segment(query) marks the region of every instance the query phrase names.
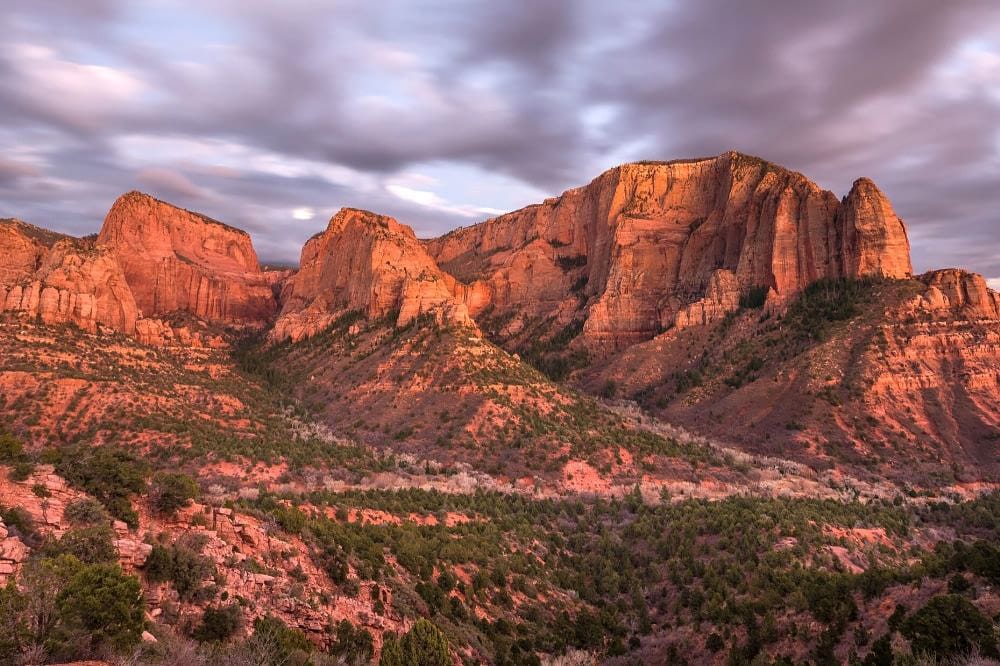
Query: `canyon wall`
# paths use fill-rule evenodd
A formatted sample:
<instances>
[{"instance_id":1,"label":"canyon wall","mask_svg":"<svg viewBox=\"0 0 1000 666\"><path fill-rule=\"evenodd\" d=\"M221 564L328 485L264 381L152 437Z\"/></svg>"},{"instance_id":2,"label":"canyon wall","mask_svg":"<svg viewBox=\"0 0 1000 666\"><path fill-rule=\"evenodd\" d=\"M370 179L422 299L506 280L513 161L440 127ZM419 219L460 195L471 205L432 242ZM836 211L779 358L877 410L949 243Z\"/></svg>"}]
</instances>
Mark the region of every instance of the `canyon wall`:
<instances>
[{"instance_id":1,"label":"canyon wall","mask_svg":"<svg viewBox=\"0 0 1000 666\"><path fill-rule=\"evenodd\" d=\"M208 321L230 324L262 326L276 313L275 285L281 274L262 272L250 238L247 233L201 215L184 210L137 192L130 192L119 198L108 213L97 240L97 246L107 248L118 258L142 316L151 317L176 312L187 312Z\"/></svg>"},{"instance_id":2,"label":"canyon wall","mask_svg":"<svg viewBox=\"0 0 1000 666\"><path fill-rule=\"evenodd\" d=\"M0 311L17 312L49 324L72 323L89 332L96 332L100 324L127 333L134 333L137 316L136 305L119 264L111 254L85 239L76 239L46 231L14 220L0 222Z\"/></svg>"},{"instance_id":3,"label":"canyon wall","mask_svg":"<svg viewBox=\"0 0 1000 666\"><path fill-rule=\"evenodd\" d=\"M620 345L646 339L688 317L682 311L724 284L738 293L712 296L715 303L735 304L751 288L769 289L772 299L786 300L817 278L879 274L897 279L911 275L907 232L884 195L868 179L860 179L842 201L801 175L756 158L732 152L714 158L628 164L607 171L588 185L565 192L562 196L426 242L430 255L461 282L455 295L466 302L473 314L517 311L508 325L516 329L526 318L551 318L563 325L582 317L587 339ZM712 276L722 269L735 277L731 280ZM723 314L728 305L701 310Z\"/></svg>"},{"instance_id":4,"label":"canyon wall","mask_svg":"<svg viewBox=\"0 0 1000 666\"><path fill-rule=\"evenodd\" d=\"M420 315L430 312L439 322L474 326L466 308L453 297L454 282L440 270L408 227L391 218L361 210L346 208L339 211L330 221L326 230L310 239L303 248L299 271L285 282L281 298L283 306L272 333L274 339L301 339L326 327L338 316L349 311L362 311L369 319L392 315L396 326L404 326Z\"/></svg>"}]
</instances>

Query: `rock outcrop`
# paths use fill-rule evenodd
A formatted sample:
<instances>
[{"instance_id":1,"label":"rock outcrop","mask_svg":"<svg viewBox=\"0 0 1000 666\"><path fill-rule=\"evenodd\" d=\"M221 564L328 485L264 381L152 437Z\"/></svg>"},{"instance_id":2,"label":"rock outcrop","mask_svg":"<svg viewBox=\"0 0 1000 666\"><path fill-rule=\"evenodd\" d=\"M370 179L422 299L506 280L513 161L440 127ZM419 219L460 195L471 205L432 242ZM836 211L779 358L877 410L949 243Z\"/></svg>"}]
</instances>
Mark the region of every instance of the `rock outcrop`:
<instances>
[{"instance_id":1,"label":"rock outcrop","mask_svg":"<svg viewBox=\"0 0 1000 666\"><path fill-rule=\"evenodd\" d=\"M1000 319L1000 294L989 289L983 276L958 269L942 269L925 274L919 277L928 287L913 305L922 310L937 316L950 314L963 319Z\"/></svg>"},{"instance_id":2,"label":"rock outcrop","mask_svg":"<svg viewBox=\"0 0 1000 666\"><path fill-rule=\"evenodd\" d=\"M15 219L1 219L0 224L0 280L0 285L11 285L30 276L41 266L41 261L55 242L64 237Z\"/></svg>"},{"instance_id":3,"label":"rock outcrop","mask_svg":"<svg viewBox=\"0 0 1000 666\"><path fill-rule=\"evenodd\" d=\"M755 288L767 289L774 299L786 300L817 278L878 274L899 279L911 273L908 243L904 227L884 195L867 179L859 180L842 202L801 175L756 158L732 152L714 158L624 165L604 173L588 185L565 192L562 196L426 242L430 255L461 282L455 293L468 304L471 313L508 314L510 331L525 319L551 317L560 325L583 317L585 338L606 347L647 339L678 321L690 321L682 309L705 298L717 270L729 271L740 294Z\"/></svg>"},{"instance_id":4,"label":"rock outcrop","mask_svg":"<svg viewBox=\"0 0 1000 666\"><path fill-rule=\"evenodd\" d=\"M108 248L118 259L142 316L151 317L177 312L187 312L208 321L239 325L260 326L269 321L276 312L275 284L281 274L262 272L248 234L202 215L181 209L138 192L130 192L119 198L109 211L97 240L98 247Z\"/></svg>"},{"instance_id":5,"label":"rock outcrop","mask_svg":"<svg viewBox=\"0 0 1000 666\"><path fill-rule=\"evenodd\" d=\"M393 315L395 325L402 327L427 312L440 322L474 326L466 308L452 296L456 283L440 270L408 227L391 218L360 210L346 208L339 211L330 221L326 230L310 239L303 248L299 271L286 281L282 294L283 308L272 332L272 338L299 340L324 328L338 316L349 311L362 311L369 319Z\"/></svg>"},{"instance_id":6,"label":"rock outcrop","mask_svg":"<svg viewBox=\"0 0 1000 666\"><path fill-rule=\"evenodd\" d=\"M722 269L713 272L704 297L688 305L682 306L674 317L673 326L679 329L700 325L708 324L723 318L729 313L738 309L740 301L740 291L738 282L735 275L730 271Z\"/></svg>"},{"instance_id":7,"label":"rock outcrop","mask_svg":"<svg viewBox=\"0 0 1000 666\"><path fill-rule=\"evenodd\" d=\"M18 312L49 324L72 323L89 332L96 332L100 324L128 333L134 332L137 315L136 305L120 267L114 256L85 239L75 239L39 229L20 222L0 223L0 297L0 311Z\"/></svg>"}]
</instances>

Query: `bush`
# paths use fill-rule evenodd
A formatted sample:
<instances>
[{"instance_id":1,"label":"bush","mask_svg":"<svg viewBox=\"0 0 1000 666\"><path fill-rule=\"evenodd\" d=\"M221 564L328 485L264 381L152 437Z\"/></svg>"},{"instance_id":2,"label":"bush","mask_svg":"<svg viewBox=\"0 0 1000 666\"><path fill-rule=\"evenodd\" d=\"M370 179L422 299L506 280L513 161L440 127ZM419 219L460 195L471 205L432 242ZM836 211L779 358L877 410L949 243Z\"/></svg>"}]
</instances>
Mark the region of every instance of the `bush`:
<instances>
[{"instance_id":1,"label":"bush","mask_svg":"<svg viewBox=\"0 0 1000 666\"><path fill-rule=\"evenodd\" d=\"M0 463L12 465L25 459L25 454L23 444L10 433L4 430L0 430Z\"/></svg>"},{"instance_id":2,"label":"bush","mask_svg":"<svg viewBox=\"0 0 1000 666\"><path fill-rule=\"evenodd\" d=\"M438 628L428 620L421 617L400 640L392 636L387 636L383 647L383 651L379 662L380 666L450 666L452 662L450 657L448 641Z\"/></svg>"},{"instance_id":3,"label":"bush","mask_svg":"<svg viewBox=\"0 0 1000 666\"><path fill-rule=\"evenodd\" d=\"M51 556L62 554L72 555L85 564L95 564L105 562L115 562L117 558L117 553L114 543L114 534L108 525L95 525L68 530L56 543L47 546L46 551Z\"/></svg>"},{"instance_id":4,"label":"bush","mask_svg":"<svg viewBox=\"0 0 1000 666\"><path fill-rule=\"evenodd\" d=\"M253 639L260 644L269 646L273 654L273 664L283 664L305 662L304 658L313 650L313 646L302 632L288 627L283 621L278 618L269 615L254 621L254 630Z\"/></svg>"},{"instance_id":5,"label":"bush","mask_svg":"<svg viewBox=\"0 0 1000 666\"><path fill-rule=\"evenodd\" d=\"M768 291L768 286L751 286L745 294L741 295L739 304L741 308L748 309L759 309L765 305Z\"/></svg>"},{"instance_id":6,"label":"bush","mask_svg":"<svg viewBox=\"0 0 1000 666\"><path fill-rule=\"evenodd\" d=\"M335 639L328 652L338 658L338 663L359 664L369 663L372 658L374 651L373 637L367 629L356 629L352 623L346 619L341 621L336 625L335 634Z\"/></svg>"},{"instance_id":7,"label":"bush","mask_svg":"<svg viewBox=\"0 0 1000 666\"><path fill-rule=\"evenodd\" d=\"M713 653L719 652L725 645L723 638L717 632L711 632L706 639L706 648Z\"/></svg>"},{"instance_id":8,"label":"bush","mask_svg":"<svg viewBox=\"0 0 1000 666\"><path fill-rule=\"evenodd\" d=\"M79 628L86 632L93 648L110 647L120 651L138 645L144 626L144 606L141 585L135 577L125 575L116 564L94 564L82 569L59 594L57 603L60 621L68 628Z\"/></svg>"},{"instance_id":9,"label":"bush","mask_svg":"<svg viewBox=\"0 0 1000 666\"><path fill-rule=\"evenodd\" d=\"M132 507L128 497L144 490L149 467L133 454L122 449L103 447L94 449L72 449L60 450L54 453L56 470L73 486L84 491L98 499L113 516L136 528L138 524L138 516Z\"/></svg>"},{"instance_id":10,"label":"bush","mask_svg":"<svg viewBox=\"0 0 1000 666\"><path fill-rule=\"evenodd\" d=\"M22 442L7 431L0 430L0 464L10 465L12 469L8 477L14 481L25 481L34 470L35 465L25 452Z\"/></svg>"},{"instance_id":11,"label":"bush","mask_svg":"<svg viewBox=\"0 0 1000 666\"><path fill-rule=\"evenodd\" d=\"M146 579L153 583L170 582L182 600L189 601L195 599L201 589L201 582L215 573L215 567L211 560L201 555L195 550L183 544L178 543L168 547L155 544L143 567Z\"/></svg>"},{"instance_id":12,"label":"bush","mask_svg":"<svg viewBox=\"0 0 1000 666\"><path fill-rule=\"evenodd\" d=\"M993 632L992 622L985 616L965 597L952 594L936 596L902 623L900 631L911 643L914 653L924 653L940 657L948 657L965 654L977 649L985 656L1000 657Z\"/></svg>"},{"instance_id":13,"label":"bush","mask_svg":"<svg viewBox=\"0 0 1000 666\"><path fill-rule=\"evenodd\" d=\"M171 515L197 497L199 489L196 480L184 473L159 472L153 478L152 487L150 491L150 498L153 508L160 513L166 515Z\"/></svg>"},{"instance_id":14,"label":"bush","mask_svg":"<svg viewBox=\"0 0 1000 666\"><path fill-rule=\"evenodd\" d=\"M30 538L36 535L35 528L32 519L24 510L19 507L6 507L0 504L0 520L10 528L14 529L16 535L21 537Z\"/></svg>"},{"instance_id":15,"label":"bush","mask_svg":"<svg viewBox=\"0 0 1000 666\"><path fill-rule=\"evenodd\" d=\"M85 498L68 504L64 510L64 519L74 526L86 526L110 523L110 516L101 503L91 498Z\"/></svg>"},{"instance_id":16,"label":"bush","mask_svg":"<svg viewBox=\"0 0 1000 666\"><path fill-rule=\"evenodd\" d=\"M216 607L207 607L203 614L201 622L195 630L193 635L195 639L201 642L220 642L228 640L241 627L242 617L241 611L237 603L228 606Z\"/></svg>"}]
</instances>

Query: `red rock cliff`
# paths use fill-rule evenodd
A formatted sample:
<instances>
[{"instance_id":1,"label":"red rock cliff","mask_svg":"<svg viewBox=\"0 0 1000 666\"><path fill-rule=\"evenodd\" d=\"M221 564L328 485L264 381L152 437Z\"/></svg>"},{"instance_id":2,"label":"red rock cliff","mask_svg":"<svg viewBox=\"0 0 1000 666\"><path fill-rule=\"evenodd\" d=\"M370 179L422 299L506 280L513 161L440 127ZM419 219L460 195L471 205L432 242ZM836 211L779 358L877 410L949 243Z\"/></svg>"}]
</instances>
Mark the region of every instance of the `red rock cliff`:
<instances>
[{"instance_id":1,"label":"red rock cliff","mask_svg":"<svg viewBox=\"0 0 1000 666\"><path fill-rule=\"evenodd\" d=\"M553 317L561 325L582 317L587 338L625 344L647 338L680 321L690 321L684 309L704 298L712 285L711 307L699 307L700 313L724 314L740 295L716 293L722 285L744 293L754 286L771 289L771 297L784 300L817 278L880 273L889 277L906 277L911 271L906 231L885 196L868 180L860 179L842 202L801 175L756 158L732 152L714 158L622 165L603 174L589 184L547 201L426 242L429 253L462 283L455 292L476 316L490 305L489 313L514 312L509 328L514 331L525 319ZM725 270L736 279L711 280L718 270Z\"/></svg>"},{"instance_id":2,"label":"red rock cliff","mask_svg":"<svg viewBox=\"0 0 1000 666\"><path fill-rule=\"evenodd\" d=\"M988 288L984 276L959 269L940 269L920 276L920 280L928 286L926 290L913 305L920 310L939 316L949 315L971 320L984 319L1000 319L1000 294Z\"/></svg>"},{"instance_id":3,"label":"red rock cliff","mask_svg":"<svg viewBox=\"0 0 1000 666\"><path fill-rule=\"evenodd\" d=\"M454 282L440 270L408 227L391 218L360 210L344 208L332 218L326 230L310 239L303 248L299 271L285 283L282 295L283 307L272 334L275 339L291 338L297 340L321 330L339 314L352 310L362 310L370 319L398 311L395 325L405 325L421 314L432 313L441 321L472 325L466 308L452 297Z\"/></svg>"},{"instance_id":4,"label":"red rock cliff","mask_svg":"<svg viewBox=\"0 0 1000 666\"><path fill-rule=\"evenodd\" d=\"M109 248L121 264L142 315L148 317L180 311L188 312L209 321L238 324L261 325L272 318L277 308L272 276L262 272L248 234L201 215L184 210L137 192L130 192L117 199L107 215L97 241L99 246Z\"/></svg>"},{"instance_id":5,"label":"red rock cliff","mask_svg":"<svg viewBox=\"0 0 1000 666\"><path fill-rule=\"evenodd\" d=\"M137 308L118 262L108 251L94 246L92 241L71 238L16 221L4 221L0 226L0 311L18 312L50 324L72 323L89 332L96 332L100 324L128 333L134 333L137 316Z\"/></svg>"}]
</instances>

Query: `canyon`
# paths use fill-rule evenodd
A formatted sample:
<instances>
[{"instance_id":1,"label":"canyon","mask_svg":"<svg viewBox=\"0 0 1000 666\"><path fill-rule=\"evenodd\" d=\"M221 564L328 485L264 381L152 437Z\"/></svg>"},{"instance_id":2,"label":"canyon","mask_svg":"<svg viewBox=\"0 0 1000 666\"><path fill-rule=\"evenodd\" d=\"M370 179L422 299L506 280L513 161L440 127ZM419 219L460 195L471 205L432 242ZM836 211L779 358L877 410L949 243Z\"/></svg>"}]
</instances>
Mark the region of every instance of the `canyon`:
<instances>
[{"instance_id":1,"label":"canyon","mask_svg":"<svg viewBox=\"0 0 1000 666\"><path fill-rule=\"evenodd\" d=\"M842 199L795 172L756 157L732 151L715 157L620 165L555 198L426 240L392 217L343 207L303 247L296 269L263 268L248 233L135 191L114 201L97 235L75 238L13 219L0 219L0 437L16 437L0 448L0 583L17 580L31 563L77 530L66 507L92 497L123 514L108 521L117 564L142 580L146 622L164 643L191 635L214 608L237 607L239 633L273 616L321 649L340 649L335 622L365 629L377 655L387 639L429 616L447 630L455 663L522 663L579 649L594 659L668 661L681 645L699 662L722 659L693 621L718 630L735 649L757 631L731 611L748 599L728 599L699 563L715 562L720 572L767 561L792 578L813 571L820 583L851 585L856 614L845 613L830 653L843 662L860 644L842 630L885 634L896 602L921 605L952 582L909 576L940 542L993 538L989 521L1000 480L1000 299L981 276L955 267L914 275L906 226L874 182L860 177ZM107 450L127 461L143 487L116 504L66 457ZM191 596L150 574L147 560L154 548L201 559L200 596ZM794 586L769 601L786 636L830 615ZM199 488L174 514L156 510L156 479L180 470ZM938 569L969 577L984 613L1000 610L988 573L950 560ZM767 650L805 660L825 641L819 628L807 641L772 637ZM752 523L764 549L732 535ZM910 572L881 587L870 581L889 569ZM965 525L951 514L968 506L976 519Z\"/></svg>"}]
</instances>

